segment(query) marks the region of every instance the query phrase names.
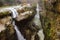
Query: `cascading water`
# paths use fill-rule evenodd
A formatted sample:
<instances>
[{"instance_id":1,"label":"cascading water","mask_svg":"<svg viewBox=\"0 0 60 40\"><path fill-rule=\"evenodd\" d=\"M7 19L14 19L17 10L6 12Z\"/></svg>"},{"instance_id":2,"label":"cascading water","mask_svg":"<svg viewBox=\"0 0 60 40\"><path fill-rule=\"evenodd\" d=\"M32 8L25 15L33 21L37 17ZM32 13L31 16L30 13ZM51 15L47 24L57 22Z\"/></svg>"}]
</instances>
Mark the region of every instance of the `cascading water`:
<instances>
[{"instance_id":1,"label":"cascading water","mask_svg":"<svg viewBox=\"0 0 60 40\"><path fill-rule=\"evenodd\" d=\"M39 15L39 11L41 11L42 10L41 7L39 7L39 4L37 3L37 8L36 8L36 11L37 11L36 15L35 15L35 23L41 28L38 33L38 36L40 37L40 40L44 40L44 33L43 33L43 28L42 28L41 21L40 21L40 15ZM39 9L40 8L40 9Z\"/></svg>"},{"instance_id":2,"label":"cascading water","mask_svg":"<svg viewBox=\"0 0 60 40\"><path fill-rule=\"evenodd\" d=\"M14 30L15 28L18 39L19 40L27 40L25 39L24 38L21 33L18 29L16 25L15 26L15 22L14 19L12 23L14 26ZM12 18L16 18L18 16L18 12L15 10L17 9L11 8L8 9L12 11Z\"/></svg>"},{"instance_id":3,"label":"cascading water","mask_svg":"<svg viewBox=\"0 0 60 40\"><path fill-rule=\"evenodd\" d=\"M33 20L35 24L36 25L40 27L41 27L40 17L39 12L39 5L37 4L36 12L37 12L35 15Z\"/></svg>"}]
</instances>

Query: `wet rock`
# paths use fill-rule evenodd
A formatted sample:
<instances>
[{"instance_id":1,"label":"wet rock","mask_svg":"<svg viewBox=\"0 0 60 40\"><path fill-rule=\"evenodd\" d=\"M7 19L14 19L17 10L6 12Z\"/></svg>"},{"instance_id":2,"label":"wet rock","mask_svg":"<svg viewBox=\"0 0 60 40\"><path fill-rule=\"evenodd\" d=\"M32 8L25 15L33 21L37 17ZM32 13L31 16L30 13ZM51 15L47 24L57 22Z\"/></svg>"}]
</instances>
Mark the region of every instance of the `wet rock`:
<instances>
[{"instance_id":1,"label":"wet rock","mask_svg":"<svg viewBox=\"0 0 60 40\"><path fill-rule=\"evenodd\" d=\"M4 18L0 18L0 29L1 27L0 32L0 40L17 40L17 37L14 36L16 36L15 31L12 24L11 23L11 18L12 17L8 16Z\"/></svg>"},{"instance_id":2,"label":"wet rock","mask_svg":"<svg viewBox=\"0 0 60 40\"><path fill-rule=\"evenodd\" d=\"M0 40L19 40L17 39L16 33L12 24L11 11L10 10L7 12L4 11L4 12L1 12L2 15L1 15L2 17L0 17L0 23L2 23L0 24L1 29L3 29L3 30L1 30L1 32L0 32ZM25 20L25 19L28 19L29 20L28 18L31 18L32 15L34 15L35 13L33 9L31 10L30 9L27 11L27 9L26 9L26 12L25 9L24 10L17 10L19 14L19 16L16 19L17 22L19 22L19 24L17 23L21 29L19 29L27 40L30 40L31 38L32 33L31 30L25 26L24 28L22 23L20 24L20 21L25 22L21 20ZM26 22L24 24L27 23ZM34 31L33 34L34 34ZM22 11L20 12L20 11ZM8 15L6 16L6 15ZM3 24L1 25L1 24ZM2 25L4 25L2 26ZM10 12L9 11L10 11ZM4 15L5 15L5 16ZM28 22L28 21L27 21ZM20 24L20 25L19 24ZM20 25L21 25L21 26Z\"/></svg>"}]
</instances>

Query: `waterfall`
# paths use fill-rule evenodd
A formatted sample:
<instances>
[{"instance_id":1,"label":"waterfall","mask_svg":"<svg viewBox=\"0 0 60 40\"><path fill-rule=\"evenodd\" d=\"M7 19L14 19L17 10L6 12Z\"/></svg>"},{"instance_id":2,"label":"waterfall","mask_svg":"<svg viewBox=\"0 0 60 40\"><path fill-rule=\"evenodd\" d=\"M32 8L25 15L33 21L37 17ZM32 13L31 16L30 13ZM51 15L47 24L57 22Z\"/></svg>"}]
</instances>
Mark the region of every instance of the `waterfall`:
<instances>
[{"instance_id":1,"label":"waterfall","mask_svg":"<svg viewBox=\"0 0 60 40\"><path fill-rule=\"evenodd\" d=\"M21 33L18 29L19 28L15 25L15 21L13 20L12 24L13 24L15 31L16 29L16 35L17 33L18 40L27 40L25 39L24 39L23 35ZM11 8L8 9L12 11L12 18L16 18L18 16L18 12L15 10L17 9Z\"/></svg>"},{"instance_id":2,"label":"waterfall","mask_svg":"<svg viewBox=\"0 0 60 40\"><path fill-rule=\"evenodd\" d=\"M41 11L42 10L41 7L39 7L39 4L37 3L37 8L36 8L36 11L37 11L36 15L35 16L36 23L41 28L39 31L38 34L39 37L40 37L40 40L44 40L44 33L43 33L43 29L41 25L40 16L39 13L41 13L39 11ZM40 9L39 9L40 8Z\"/></svg>"}]
</instances>

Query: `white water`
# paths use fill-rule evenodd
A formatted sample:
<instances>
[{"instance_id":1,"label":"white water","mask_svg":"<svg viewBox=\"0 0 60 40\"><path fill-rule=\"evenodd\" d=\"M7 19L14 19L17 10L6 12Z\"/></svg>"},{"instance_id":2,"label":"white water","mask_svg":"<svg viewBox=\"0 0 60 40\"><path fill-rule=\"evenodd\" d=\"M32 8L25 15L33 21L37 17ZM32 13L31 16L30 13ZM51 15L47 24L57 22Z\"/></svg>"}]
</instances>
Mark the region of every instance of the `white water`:
<instances>
[{"instance_id":1,"label":"white water","mask_svg":"<svg viewBox=\"0 0 60 40\"><path fill-rule=\"evenodd\" d=\"M25 39L24 39L23 35L21 33L18 29L19 28L15 25L15 21L13 19L13 22L12 22L14 26L15 31L16 29L16 35L17 33L18 40L27 40ZM18 12L15 10L17 9L11 8L8 9L12 11L12 18L16 18L18 16Z\"/></svg>"},{"instance_id":2,"label":"white water","mask_svg":"<svg viewBox=\"0 0 60 40\"><path fill-rule=\"evenodd\" d=\"M37 20L36 23L41 29L39 30L38 35L40 39L38 40L44 40L44 35L43 30L41 24L40 18L39 11L41 11L41 9L39 9L39 4L37 2L37 9L36 7L37 14L35 16L36 19L34 20Z\"/></svg>"},{"instance_id":3,"label":"white water","mask_svg":"<svg viewBox=\"0 0 60 40\"><path fill-rule=\"evenodd\" d=\"M39 5L37 4L36 12L37 12L34 17L33 22L34 20L35 25L39 25L37 26L41 27L40 17L39 12Z\"/></svg>"}]
</instances>

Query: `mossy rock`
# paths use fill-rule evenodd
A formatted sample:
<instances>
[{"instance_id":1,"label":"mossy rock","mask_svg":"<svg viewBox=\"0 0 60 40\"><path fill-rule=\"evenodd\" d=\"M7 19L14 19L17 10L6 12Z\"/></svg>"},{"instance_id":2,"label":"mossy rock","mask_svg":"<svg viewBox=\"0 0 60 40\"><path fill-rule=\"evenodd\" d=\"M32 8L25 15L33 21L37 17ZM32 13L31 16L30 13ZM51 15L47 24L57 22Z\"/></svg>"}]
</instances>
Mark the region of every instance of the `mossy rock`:
<instances>
[{"instance_id":1,"label":"mossy rock","mask_svg":"<svg viewBox=\"0 0 60 40\"><path fill-rule=\"evenodd\" d=\"M59 27L60 27L59 25L60 25L60 21L59 20L60 20L60 11L59 11L59 6L60 6L59 3L60 1L58 2L58 0L57 1L55 1L57 6L56 6L51 3L51 5L50 6L48 4L45 4L45 5L48 5L44 7L47 7L46 12L45 14L46 14L45 18L44 18L44 24L46 25L44 26L45 40L57 40L57 39L60 40L60 37L59 36L60 36L60 34L56 33L59 32L60 33L60 31L58 31L60 29ZM52 6L54 6L52 7ZM52 1L52 0L51 0ZM48 7L47 6L48 6ZM51 8L50 7L51 7ZM50 8L50 9L49 9Z\"/></svg>"}]
</instances>

